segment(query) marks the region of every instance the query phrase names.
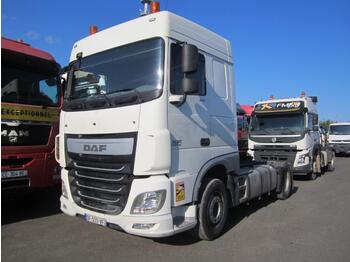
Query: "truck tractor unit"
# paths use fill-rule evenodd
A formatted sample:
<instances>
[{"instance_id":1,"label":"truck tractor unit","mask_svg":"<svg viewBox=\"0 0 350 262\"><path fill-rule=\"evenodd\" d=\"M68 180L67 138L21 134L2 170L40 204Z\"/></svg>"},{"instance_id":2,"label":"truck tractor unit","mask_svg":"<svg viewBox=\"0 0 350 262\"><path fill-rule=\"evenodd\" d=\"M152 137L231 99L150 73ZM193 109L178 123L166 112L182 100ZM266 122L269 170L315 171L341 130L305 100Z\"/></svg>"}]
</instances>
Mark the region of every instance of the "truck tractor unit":
<instances>
[{"instance_id":1,"label":"truck tractor unit","mask_svg":"<svg viewBox=\"0 0 350 262\"><path fill-rule=\"evenodd\" d=\"M61 94L60 80L58 78L60 67L52 56L46 52L32 47L22 41L17 41L1 38L1 61L2 65L1 70L1 170L1 180L2 192L4 192L47 187L60 182L59 166L54 157L54 141L59 129L59 110L63 98Z\"/></svg>"},{"instance_id":2,"label":"truck tractor unit","mask_svg":"<svg viewBox=\"0 0 350 262\"><path fill-rule=\"evenodd\" d=\"M189 230L197 237L208 240L214 239L222 233L228 214L228 208L269 193L282 199L289 197L293 184L292 176L287 166L281 162L257 165L253 162L245 167L240 167L237 139L237 123L233 73L233 63L230 42L216 34L186 19L166 11L158 12L152 2L152 13L147 13L138 18L90 35L74 44L67 75L67 87L63 109L60 118L60 133L57 137L56 156L62 168L61 173L62 184L61 209L65 214L81 217L89 222L146 237L163 237Z\"/></svg>"},{"instance_id":3,"label":"truck tractor unit","mask_svg":"<svg viewBox=\"0 0 350 262\"><path fill-rule=\"evenodd\" d=\"M329 144L332 149L336 154L345 153L350 153L350 122L347 122L343 123L334 123L329 126L328 139Z\"/></svg>"},{"instance_id":4,"label":"truck tractor unit","mask_svg":"<svg viewBox=\"0 0 350 262\"><path fill-rule=\"evenodd\" d=\"M276 99L272 98L268 100L256 103L253 111L250 128L248 153L257 161L287 161L292 167L293 175L307 175L312 181L325 169L334 170L334 156L327 145L322 143L319 128L317 108L317 97L307 97L303 94L296 98Z\"/></svg>"}]
</instances>

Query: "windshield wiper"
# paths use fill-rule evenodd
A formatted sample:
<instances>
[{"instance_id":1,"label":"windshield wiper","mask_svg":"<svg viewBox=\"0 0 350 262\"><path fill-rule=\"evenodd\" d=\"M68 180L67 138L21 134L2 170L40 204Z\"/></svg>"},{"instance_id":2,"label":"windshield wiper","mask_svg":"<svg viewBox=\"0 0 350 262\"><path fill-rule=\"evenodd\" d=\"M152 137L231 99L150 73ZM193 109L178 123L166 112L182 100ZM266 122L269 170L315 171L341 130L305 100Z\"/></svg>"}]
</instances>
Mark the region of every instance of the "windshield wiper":
<instances>
[{"instance_id":1,"label":"windshield wiper","mask_svg":"<svg viewBox=\"0 0 350 262\"><path fill-rule=\"evenodd\" d=\"M139 91L135 89L129 88L128 89L124 89L118 90L114 92L105 95L111 95L110 97L114 98L113 102L116 104L129 103L134 102L135 100L139 100L137 101L142 102L142 97ZM131 97L120 96L120 93L126 92L124 93L126 93L130 92L135 93L133 94L137 96ZM112 96L115 95L117 96Z\"/></svg>"},{"instance_id":2,"label":"windshield wiper","mask_svg":"<svg viewBox=\"0 0 350 262\"><path fill-rule=\"evenodd\" d=\"M266 129L262 129L260 130L255 130L257 131L253 130L252 129L252 134L258 135L271 134L273 134L271 132Z\"/></svg>"},{"instance_id":3,"label":"windshield wiper","mask_svg":"<svg viewBox=\"0 0 350 262\"><path fill-rule=\"evenodd\" d=\"M294 133L296 132L291 129L287 127L282 127L275 130L284 130L289 131L289 134L296 134Z\"/></svg>"}]
</instances>

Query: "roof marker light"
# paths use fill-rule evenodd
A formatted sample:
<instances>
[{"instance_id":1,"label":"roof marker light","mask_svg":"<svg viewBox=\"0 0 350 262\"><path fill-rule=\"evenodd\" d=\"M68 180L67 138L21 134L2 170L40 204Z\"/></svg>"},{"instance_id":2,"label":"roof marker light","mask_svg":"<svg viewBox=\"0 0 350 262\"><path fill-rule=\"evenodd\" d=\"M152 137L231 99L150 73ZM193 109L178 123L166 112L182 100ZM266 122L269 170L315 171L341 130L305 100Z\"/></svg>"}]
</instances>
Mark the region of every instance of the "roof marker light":
<instances>
[{"instance_id":1,"label":"roof marker light","mask_svg":"<svg viewBox=\"0 0 350 262\"><path fill-rule=\"evenodd\" d=\"M152 1L151 4L151 13L156 13L160 11L160 3L157 1Z\"/></svg>"},{"instance_id":2,"label":"roof marker light","mask_svg":"<svg viewBox=\"0 0 350 262\"><path fill-rule=\"evenodd\" d=\"M89 28L89 35L92 35L98 32L98 27L95 25L91 25Z\"/></svg>"},{"instance_id":3,"label":"roof marker light","mask_svg":"<svg viewBox=\"0 0 350 262\"><path fill-rule=\"evenodd\" d=\"M303 98L307 95L306 94L303 90L300 95L301 98Z\"/></svg>"}]
</instances>

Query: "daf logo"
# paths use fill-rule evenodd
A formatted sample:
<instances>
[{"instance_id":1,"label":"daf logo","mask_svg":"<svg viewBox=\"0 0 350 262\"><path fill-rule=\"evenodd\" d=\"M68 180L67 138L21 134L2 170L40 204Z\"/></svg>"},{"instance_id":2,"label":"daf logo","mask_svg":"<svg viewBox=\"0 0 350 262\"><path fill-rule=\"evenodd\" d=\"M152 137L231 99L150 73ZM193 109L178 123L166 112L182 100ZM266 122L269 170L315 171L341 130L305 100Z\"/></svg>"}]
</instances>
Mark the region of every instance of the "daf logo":
<instances>
[{"instance_id":1,"label":"daf logo","mask_svg":"<svg viewBox=\"0 0 350 262\"><path fill-rule=\"evenodd\" d=\"M274 137L271 139L272 143L276 143L277 139L278 138Z\"/></svg>"},{"instance_id":2,"label":"daf logo","mask_svg":"<svg viewBox=\"0 0 350 262\"><path fill-rule=\"evenodd\" d=\"M83 151L90 152L99 152L106 151L107 149L107 145L92 145L86 144L88 145L83 145Z\"/></svg>"},{"instance_id":3,"label":"daf logo","mask_svg":"<svg viewBox=\"0 0 350 262\"><path fill-rule=\"evenodd\" d=\"M12 143L17 143L18 141L18 137L29 137L29 131L27 130L9 130L3 129L1 132L1 136L6 137L8 137L9 142Z\"/></svg>"}]
</instances>

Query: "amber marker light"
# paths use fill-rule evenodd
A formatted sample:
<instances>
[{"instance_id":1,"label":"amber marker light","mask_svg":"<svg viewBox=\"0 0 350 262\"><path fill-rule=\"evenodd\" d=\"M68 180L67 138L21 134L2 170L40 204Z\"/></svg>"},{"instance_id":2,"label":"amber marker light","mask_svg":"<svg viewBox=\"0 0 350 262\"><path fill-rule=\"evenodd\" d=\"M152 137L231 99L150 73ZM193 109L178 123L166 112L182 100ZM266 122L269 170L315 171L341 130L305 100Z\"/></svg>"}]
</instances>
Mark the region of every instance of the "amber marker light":
<instances>
[{"instance_id":1,"label":"amber marker light","mask_svg":"<svg viewBox=\"0 0 350 262\"><path fill-rule=\"evenodd\" d=\"M95 25L91 25L89 28L89 35L92 35L98 32L98 27Z\"/></svg>"}]
</instances>

